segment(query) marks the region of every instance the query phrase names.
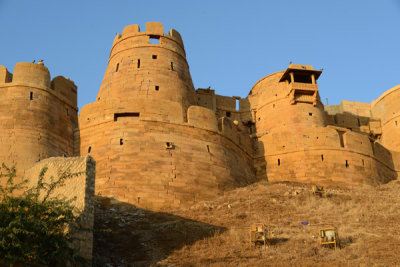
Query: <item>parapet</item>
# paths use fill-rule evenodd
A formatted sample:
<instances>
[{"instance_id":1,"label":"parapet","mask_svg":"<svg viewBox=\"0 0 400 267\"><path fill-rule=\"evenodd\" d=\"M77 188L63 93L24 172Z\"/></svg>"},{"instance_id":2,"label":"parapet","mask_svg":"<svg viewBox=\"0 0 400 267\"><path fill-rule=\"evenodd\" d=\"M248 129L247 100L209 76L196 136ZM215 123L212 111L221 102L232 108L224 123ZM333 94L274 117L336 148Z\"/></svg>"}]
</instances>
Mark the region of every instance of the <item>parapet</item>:
<instances>
[{"instance_id":1,"label":"parapet","mask_svg":"<svg viewBox=\"0 0 400 267\"><path fill-rule=\"evenodd\" d=\"M13 83L24 83L43 88L47 88L50 87L50 74L47 68L44 64L40 64L21 62L16 64L14 70L12 80Z\"/></svg>"},{"instance_id":2,"label":"parapet","mask_svg":"<svg viewBox=\"0 0 400 267\"><path fill-rule=\"evenodd\" d=\"M151 37L156 39L160 37L160 36L169 38L180 44L183 48L183 42L180 33L174 29L171 29L168 34L164 34L164 27L162 23L156 22L147 22L146 24L146 28L144 32L141 32L140 29L139 25L135 24L126 26L122 31L122 34L117 34L117 35L114 41L114 45L118 40L123 39L129 37L143 35L147 35Z\"/></svg>"},{"instance_id":3,"label":"parapet","mask_svg":"<svg viewBox=\"0 0 400 267\"><path fill-rule=\"evenodd\" d=\"M11 74L10 74L5 66L0 65L0 83L6 83L10 82L11 78Z\"/></svg>"},{"instance_id":4,"label":"parapet","mask_svg":"<svg viewBox=\"0 0 400 267\"><path fill-rule=\"evenodd\" d=\"M58 76L51 80L50 73L47 67L42 63L44 62L34 63L20 62L15 65L13 74L9 73L6 67L0 65L0 83L2 87L6 86L21 86L30 87L42 90L45 90L58 97L63 101L71 105L76 109L77 107L77 87L73 81L62 76Z\"/></svg>"},{"instance_id":5,"label":"parapet","mask_svg":"<svg viewBox=\"0 0 400 267\"><path fill-rule=\"evenodd\" d=\"M68 78L66 78L62 76L56 76L51 82L51 87L49 87L57 92L58 92L64 97L69 100L71 104L75 107L77 106L77 87L73 81Z\"/></svg>"}]
</instances>

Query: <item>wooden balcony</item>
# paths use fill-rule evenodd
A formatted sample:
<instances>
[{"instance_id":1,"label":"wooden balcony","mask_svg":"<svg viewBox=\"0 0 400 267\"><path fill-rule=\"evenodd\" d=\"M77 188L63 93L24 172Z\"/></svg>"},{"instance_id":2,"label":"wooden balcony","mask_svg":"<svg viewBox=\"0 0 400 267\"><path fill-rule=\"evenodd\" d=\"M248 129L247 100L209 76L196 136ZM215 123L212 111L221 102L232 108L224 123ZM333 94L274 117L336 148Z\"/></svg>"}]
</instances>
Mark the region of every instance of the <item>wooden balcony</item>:
<instances>
[{"instance_id":1,"label":"wooden balcony","mask_svg":"<svg viewBox=\"0 0 400 267\"><path fill-rule=\"evenodd\" d=\"M314 105L315 106L317 105L318 95L318 85L316 84L302 83L295 82L289 84L290 88L289 96L290 104L303 103L309 103Z\"/></svg>"}]
</instances>

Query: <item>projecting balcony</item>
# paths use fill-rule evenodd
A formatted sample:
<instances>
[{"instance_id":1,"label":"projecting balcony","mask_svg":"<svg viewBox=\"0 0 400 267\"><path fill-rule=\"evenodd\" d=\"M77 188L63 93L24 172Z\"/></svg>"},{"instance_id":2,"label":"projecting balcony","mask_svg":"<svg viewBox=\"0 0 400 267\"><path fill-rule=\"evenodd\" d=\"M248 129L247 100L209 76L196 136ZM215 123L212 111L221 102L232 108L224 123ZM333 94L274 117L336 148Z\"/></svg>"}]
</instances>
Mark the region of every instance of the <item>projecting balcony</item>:
<instances>
[{"instance_id":1,"label":"projecting balcony","mask_svg":"<svg viewBox=\"0 0 400 267\"><path fill-rule=\"evenodd\" d=\"M299 102L302 103L309 103L314 105L315 106L317 105L318 95L318 84L304 83L303 83L294 82L289 84L290 90L289 94L290 104L295 104Z\"/></svg>"}]
</instances>

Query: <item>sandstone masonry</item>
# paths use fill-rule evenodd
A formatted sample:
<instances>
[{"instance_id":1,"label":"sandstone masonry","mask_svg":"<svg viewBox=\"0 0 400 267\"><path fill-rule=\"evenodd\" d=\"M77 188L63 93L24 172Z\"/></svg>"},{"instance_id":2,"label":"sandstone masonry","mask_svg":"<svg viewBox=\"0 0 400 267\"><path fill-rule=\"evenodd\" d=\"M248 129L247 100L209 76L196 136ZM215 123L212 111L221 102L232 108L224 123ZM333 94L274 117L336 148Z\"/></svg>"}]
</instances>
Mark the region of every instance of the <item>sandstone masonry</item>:
<instances>
[{"instance_id":1,"label":"sandstone masonry","mask_svg":"<svg viewBox=\"0 0 400 267\"><path fill-rule=\"evenodd\" d=\"M96 161L96 194L154 210L191 205L197 201L209 199L226 191L259 180L309 182L321 184L343 183L353 185L386 183L397 178L400 170L400 85L392 88L370 104L346 101L336 106L324 106L320 99L317 81L322 72L308 65L290 64L287 69L266 76L255 84L246 98L221 96L212 89L194 89L181 36L175 29L165 33L162 23L148 22L143 32L138 25L127 26L114 39L106 72L96 101L83 107L78 117L76 103L76 87L72 81L60 76L51 80L47 69L43 64L17 63L13 75L0 65L0 90L4 93L0 103L0 141L3 148L0 154L0 160L9 164L17 163L22 172L40 159L56 156L78 156L91 155Z\"/></svg>"}]
</instances>

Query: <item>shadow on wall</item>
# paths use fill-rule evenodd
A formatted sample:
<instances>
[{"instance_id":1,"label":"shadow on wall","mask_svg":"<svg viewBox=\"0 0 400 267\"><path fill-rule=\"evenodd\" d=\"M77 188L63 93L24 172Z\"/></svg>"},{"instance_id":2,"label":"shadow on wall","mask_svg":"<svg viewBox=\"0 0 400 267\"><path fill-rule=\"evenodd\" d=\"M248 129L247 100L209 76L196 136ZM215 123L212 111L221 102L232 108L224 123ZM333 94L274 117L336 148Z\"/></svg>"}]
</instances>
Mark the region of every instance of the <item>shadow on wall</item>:
<instances>
[{"instance_id":1,"label":"shadow on wall","mask_svg":"<svg viewBox=\"0 0 400 267\"><path fill-rule=\"evenodd\" d=\"M379 122L375 120L370 118L371 117L359 116L348 112L344 112L342 113L330 114L326 113L327 121L327 125L329 125L341 127L357 132L362 132L369 133L370 129L371 126L374 126L373 122ZM375 134L381 134L381 130L377 128L373 129L371 129L374 133ZM378 130L379 132L376 131Z\"/></svg>"},{"instance_id":2,"label":"shadow on wall","mask_svg":"<svg viewBox=\"0 0 400 267\"><path fill-rule=\"evenodd\" d=\"M258 140L259 139L254 139L254 164L256 175L256 177L259 181L262 180L268 181L267 164L265 156L265 150L264 143Z\"/></svg>"},{"instance_id":3,"label":"shadow on wall","mask_svg":"<svg viewBox=\"0 0 400 267\"><path fill-rule=\"evenodd\" d=\"M138 208L133 205L113 199L101 197L96 197L95 212L94 247L93 266L146 266L155 265L159 261L165 259L174 250L180 249L186 245L189 245L199 240L219 234L227 230L226 228L213 225L188 219L165 212L155 212Z\"/></svg>"}]
</instances>

